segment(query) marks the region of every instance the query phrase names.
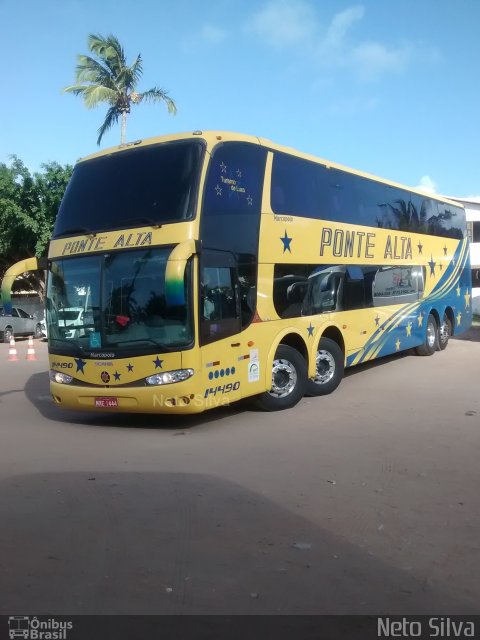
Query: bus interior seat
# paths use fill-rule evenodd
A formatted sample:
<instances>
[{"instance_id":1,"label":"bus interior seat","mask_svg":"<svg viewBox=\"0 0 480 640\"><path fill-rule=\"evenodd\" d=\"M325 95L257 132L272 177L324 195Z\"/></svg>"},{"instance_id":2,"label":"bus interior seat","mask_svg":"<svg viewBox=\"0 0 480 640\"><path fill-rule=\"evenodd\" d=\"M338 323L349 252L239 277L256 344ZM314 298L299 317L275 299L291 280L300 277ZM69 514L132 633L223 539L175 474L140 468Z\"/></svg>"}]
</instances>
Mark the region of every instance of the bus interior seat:
<instances>
[{"instance_id":1,"label":"bus interior seat","mask_svg":"<svg viewBox=\"0 0 480 640\"><path fill-rule=\"evenodd\" d=\"M327 311L342 310L341 297L344 274L340 272L333 272L326 278L318 279L318 281L312 285L310 295L313 313L319 313Z\"/></svg>"},{"instance_id":2,"label":"bus interior seat","mask_svg":"<svg viewBox=\"0 0 480 640\"><path fill-rule=\"evenodd\" d=\"M301 315L303 303L307 290L308 283L304 281L292 283L287 289L286 294L288 305L284 311L283 317L298 317Z\"/></svg>"}]
</instances>

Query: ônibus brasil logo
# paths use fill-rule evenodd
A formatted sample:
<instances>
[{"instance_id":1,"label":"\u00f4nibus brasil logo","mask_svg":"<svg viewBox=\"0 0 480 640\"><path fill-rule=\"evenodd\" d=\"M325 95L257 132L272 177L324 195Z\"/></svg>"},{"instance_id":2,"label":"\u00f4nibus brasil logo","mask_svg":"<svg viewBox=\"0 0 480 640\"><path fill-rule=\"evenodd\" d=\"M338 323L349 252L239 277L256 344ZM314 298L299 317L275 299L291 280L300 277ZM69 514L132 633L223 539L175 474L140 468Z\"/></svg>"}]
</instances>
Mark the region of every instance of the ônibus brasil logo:
<instances>
[{"instance_id":1,"label":"\u00f4nibus brasil logo","mask_svg":"<svg viewBox=\"0 0 480 640\"><path fill-rule=\"evenodd\" d=\"M8 620L9 632L9 639L12 640L19 638L26 640L67 640L67 631L72 629L74 623L66 621L59 621L53 618L49 618L40 620L36 617L24 616L9 616Z\"/></svg>"}]
</instances>

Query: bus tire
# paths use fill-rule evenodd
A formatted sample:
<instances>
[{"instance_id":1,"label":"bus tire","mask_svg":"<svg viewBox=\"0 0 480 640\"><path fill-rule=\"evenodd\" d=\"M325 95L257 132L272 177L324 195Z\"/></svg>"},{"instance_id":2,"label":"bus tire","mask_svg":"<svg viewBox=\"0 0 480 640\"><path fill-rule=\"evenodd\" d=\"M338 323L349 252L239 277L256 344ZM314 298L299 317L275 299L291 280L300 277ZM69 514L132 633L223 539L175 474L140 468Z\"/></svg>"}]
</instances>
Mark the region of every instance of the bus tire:
<instances>
[{"instance_id":1,"label":"bus tire","mask_svg":"<svg viewBox=\"0 0 480 640\"><path fill-rule=\"evenodd\" d=\"M320 339L316 356L316 374L315 378L309 378L307 382L306 395L311 396L322 396L332 393L339 385L343 377L344 371L344 355L342 350L338 344L332 339L324 337Z\"/></svg>"},{"instance_id":2,"label":"bus tire","mask_svg":"<svg viewBox=\"0 0 480 640\"><path fill-rule=\"evenodd\" d=\"M430 356L434 354L437 349L438 343L438 332L437 323L435 317L430 313L427 319L427 324L424 344L421 345L416 348L416 354L423 356Z\"/></svg>"},{"instance_id":3,"label":"bus tire","mask_svg":"<svg viewBox=\"0 0 480 640\"><path fill-rule=\"evenodd\" d=\"M255 400L256 406L264 411L276 411L290 408L296 405L305 394L305 390L307 378L307 366L304 357L295 349L286 345L280 344L277 349L273 363L272 372L272 384L271 389L257 396Z\"/></svg>"},{"instance_id":4,"label":"bus tire","mask_svg":"<svg viewBox=\"0 0 480 640\"><path fill-rule=\"evenodd\" d=\"M442 323L438 331L438 350L445 350L448 345L449 339L452 334L452 324L450 319L446 313L445 313L443 317Z\"/></svg>"}]
</instances>

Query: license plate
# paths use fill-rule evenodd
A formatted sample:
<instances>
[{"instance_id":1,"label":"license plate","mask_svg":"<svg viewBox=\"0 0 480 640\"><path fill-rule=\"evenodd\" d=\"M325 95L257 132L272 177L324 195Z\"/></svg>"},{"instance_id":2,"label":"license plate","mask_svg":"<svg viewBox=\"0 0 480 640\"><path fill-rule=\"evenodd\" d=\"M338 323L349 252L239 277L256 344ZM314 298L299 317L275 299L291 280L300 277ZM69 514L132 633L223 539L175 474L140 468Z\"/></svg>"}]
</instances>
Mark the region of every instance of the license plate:
<instances>
[{"instance_id":1,"label":"license plate","mask_svg":"<svg viewBox=\"0 0 480 640\"><path fill-rule=\"evenodd\" d=\"M95 400L95 407L107 408L111 408L118 407L118 398L114 397L96 397Z\"/></svg>"}]
</instances>

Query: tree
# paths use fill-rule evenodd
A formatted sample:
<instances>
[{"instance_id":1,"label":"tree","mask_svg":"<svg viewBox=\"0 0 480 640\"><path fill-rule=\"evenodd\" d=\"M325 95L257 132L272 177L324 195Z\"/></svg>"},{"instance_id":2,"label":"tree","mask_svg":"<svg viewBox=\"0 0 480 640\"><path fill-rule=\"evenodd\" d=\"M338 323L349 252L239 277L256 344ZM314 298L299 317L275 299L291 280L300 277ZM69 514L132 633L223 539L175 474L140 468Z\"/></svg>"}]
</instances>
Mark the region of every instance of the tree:
<instances>
[{"instance_id":1,"label":"tree","mask_svg":"<svg viewBox=\"0 0 480 640\"><path fill-rule=\"evenodd\" d=\"M17 261L34 256L40 257L46 255L49 241L51 237L55 220L59 206L73 169L70 165L62 166L55 162L41 164L42 172L32 174L19 158L12 156L10 165L0 162L0 279L8 268ZM37 291L42 298L44 291L44 279L41 273L32 273L22 280L22 286Z\"/></svg>"},{"instance_id":2,"label":"tree","mask_svg":"<svg viewBox=\"0 0 480 640\"><path fill-rule=\"evenodd\" d=\"M96 107L102 103L110 104L103 123L98 130L97 144L99 145L104 134L121 118L121 144L125 144L126 126L126 119L131 109L131 105L143 102L162 102L166 104L169 113L176 114L177 109L175 104L166 91L158 87L154 87L146 91L140 93L136 90L143 73L143 62L139 53L132 65L128 66L123 48L117 38L112 35L105 37L100 35L90 34L88 38L88 47L93 56L78 54L78 63L76 69L76 84L64 88L63 91L72 93L83 98L85 106L90 109Z\"/></svg>"}]
</instances>

